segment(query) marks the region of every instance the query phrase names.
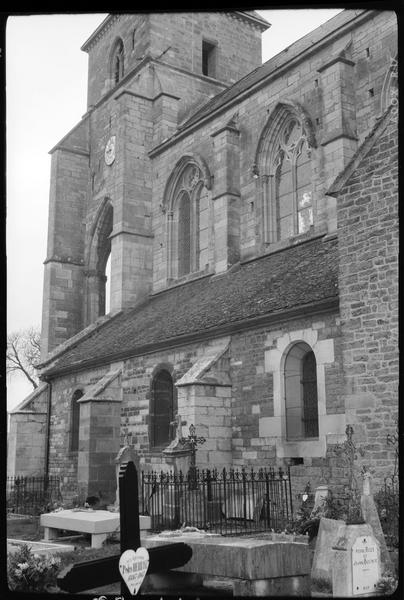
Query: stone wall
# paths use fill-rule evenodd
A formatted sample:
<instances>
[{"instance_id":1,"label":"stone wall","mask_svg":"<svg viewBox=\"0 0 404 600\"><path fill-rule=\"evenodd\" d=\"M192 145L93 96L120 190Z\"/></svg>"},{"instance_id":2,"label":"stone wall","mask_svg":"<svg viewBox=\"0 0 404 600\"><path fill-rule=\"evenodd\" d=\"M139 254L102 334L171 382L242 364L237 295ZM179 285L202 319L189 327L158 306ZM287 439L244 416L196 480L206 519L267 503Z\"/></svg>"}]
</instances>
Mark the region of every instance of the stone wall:
<instances>
[{"instance_id":1,"label":"stone wall","mask_svg":"<svg viewBox=\"0 0 404 600\"><path fill-rule=\"evenodd\" d=\"M241 261L274 249L262 244L258 234L261 216L260 197L261 178L254 178L252 170L260 138L271 115L280 102L298 103L306 112L312 123L317 146L310 149L313 177L314 231L336 231L336 200L326 195L327 189L338 174L347 164L373 124L380 106L384 77L397 48L396 18L393 12L379 11L357 25L333 36L314 54L299 57L284 69L274 69L273 75L262 85L249 91L238 100L176 138L173 142L153 151L153 199L152 212L154 239L153 290L160 290L167 286L167 216L161 210L165 187L175 164L185 155L198 155L203 158L214 180L209 200L211 209L210 243L214 245L229 244L220 237L228 234L223 225L222 210L218 220L214 211L217 193L223 194L222 181L230 172L225 166L224 155L231 150L235 140L228 141L226 146L216 144L217 135L233 121L238 131L239 156L231 162L231 178L238 185L231 190L235 199L232 220L233 227L237 224ZM208 271L215 272L214 255L210 255ZM232 242L237 238L233 233Z\"/></svg>"},{"instance_id":2,"label":"stone wall","mask_svg":"<svg viewBox=\"0 0 404 600\"><path fill-rule=\"evenodd\" d=\"M111 78L109 60L114 43L118 36L123 40L125 57L124 61L125 65L124 76L137 67L145 56L160 58L169 65L190 72L202 78L202 39L217 45L217 61L216 78L228 85L236 81L261 64L261 28L253 26L242 19L228 13L191 13L139 14L113 15L94 41L82 46L89 54L88 106L94 105L108 92L114 87Z\"/></svg>"},{"instance_id":3,"label":"stone wall","mask_svg":"<svg viewBox=\"0 0 404 600\"><path fill-rule=\"evenodd\" d=\"M42 382L22 403L9 413L9 430L7 434L7 476L45 476L45 465L47 425L48 391L48 385Z\"/></svg>"},{"instance_id":4,"label":"stone wall","mask_svg":"<svg viewBox=\"0 0 404 600\"><path fill-rule=\"evenodd\" d=\"M353 426L356 440L366 451L362 462L370 464L379 485L391 473L394 460L394 450L386 441L387 434L394 433L398 407L399 356L398 351L398 205L397 118L392 110L386 120L374 133L372 146L363 157L339 193L338 208L340 263L339 277L342 341L345 381L345 404L347 419Z\"/></svg>"}]
</instances>

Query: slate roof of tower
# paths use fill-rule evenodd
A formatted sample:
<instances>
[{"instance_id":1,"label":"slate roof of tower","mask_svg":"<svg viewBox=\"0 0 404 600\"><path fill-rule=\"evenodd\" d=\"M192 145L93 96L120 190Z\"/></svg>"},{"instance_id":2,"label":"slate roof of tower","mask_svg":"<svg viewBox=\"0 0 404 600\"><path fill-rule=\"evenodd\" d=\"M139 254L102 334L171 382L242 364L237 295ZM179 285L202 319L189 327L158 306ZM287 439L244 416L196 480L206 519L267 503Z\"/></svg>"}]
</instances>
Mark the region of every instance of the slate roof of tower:
<instances>
[{"instance_id":1,"label":"slate roof of tower","mask_svg":"<svg viewBox=\"0 0 404 600\"><path fill-rule=\"evenodd\" d=\"M116 360L158 347L177 344L191 334L205 334L210 331L219 335L224 326L245 323L255 318L279 314L296 307L305 307L327 299L336 300L338 293L337 273L338 261L336 239L317 238L240 265L219 276L204 277L150 296L142 305L121 312L91 330L89 334L47 364L43 362L43 374L49 375L95 363Z\"/></svg>"}]
</instances>

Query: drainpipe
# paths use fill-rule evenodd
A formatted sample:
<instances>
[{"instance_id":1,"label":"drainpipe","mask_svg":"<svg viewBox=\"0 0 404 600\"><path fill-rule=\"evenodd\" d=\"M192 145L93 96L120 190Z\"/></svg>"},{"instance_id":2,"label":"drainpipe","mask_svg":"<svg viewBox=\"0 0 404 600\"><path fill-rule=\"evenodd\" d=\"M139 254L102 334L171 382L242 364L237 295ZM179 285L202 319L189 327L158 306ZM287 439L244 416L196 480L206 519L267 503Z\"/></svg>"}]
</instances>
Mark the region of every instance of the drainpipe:
<instances>
[{"instance_id":1,"label":"drainpipe","mask_svg":"<svg viewBox=\"0 0 404 600\"><path fill-rule=\"evenodd\" d=\"M44 473L46 479L49 473L49 461L50 439L51 408L52 390L52 383L48 380L48 393L47 420L46 435L45 454L45 458Z\"/></svg>"}]
</instances>

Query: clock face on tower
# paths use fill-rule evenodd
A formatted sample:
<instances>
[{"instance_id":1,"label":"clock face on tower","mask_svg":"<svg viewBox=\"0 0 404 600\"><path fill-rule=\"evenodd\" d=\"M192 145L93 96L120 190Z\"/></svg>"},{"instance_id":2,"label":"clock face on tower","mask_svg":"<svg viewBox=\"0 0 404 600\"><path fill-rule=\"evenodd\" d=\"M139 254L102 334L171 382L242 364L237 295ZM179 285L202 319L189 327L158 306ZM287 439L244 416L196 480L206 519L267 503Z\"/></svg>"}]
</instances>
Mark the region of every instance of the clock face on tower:
<instances>
[{"instance_id":1,"label":"clock face on tower","mask_svg":"<svg viewBox=\"0 0 404 600\"><path fill-rule=\"evenodd\" d=\"M104 157L106 165L110 165L114 162L115 158L115 144L116 138L115 136L111 136L107 142L105 148Z\"/></svg>"}]
</instances>

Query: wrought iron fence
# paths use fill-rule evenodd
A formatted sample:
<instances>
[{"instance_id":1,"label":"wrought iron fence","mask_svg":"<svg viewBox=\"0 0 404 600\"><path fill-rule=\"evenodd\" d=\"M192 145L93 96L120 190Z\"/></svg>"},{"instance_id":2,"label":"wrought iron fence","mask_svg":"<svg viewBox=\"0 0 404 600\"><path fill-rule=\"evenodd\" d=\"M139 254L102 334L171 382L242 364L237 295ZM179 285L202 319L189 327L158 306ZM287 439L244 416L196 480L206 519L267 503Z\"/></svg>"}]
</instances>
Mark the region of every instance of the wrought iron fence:
<instances>
[{"instance_id":1,"label":"wrought iron fence","mask_svg":"<svg viewBox=\"0 0 404 600\"><path fill-rule=\"evenodd\" d=\"M56 476L40 477L7 477L6 486L6 500L7 512L11 513L29 515L36 515L53 509L53 503L61 499L60 486L60 478Z\"/></svg>"},{"instance_id":2,"label":"wrought iron fence","mask_svg":"<svg viewBox=\"0 0 404 600\"><path fill-rule=\"evenodd\" d=\"M142 472L142 512L151 516L152 528L155 532L167 529L176 529L184 525L228 535L238 535L271 530L282 531L293 524L293 511L290 478L290 473L280 469L236 470L190 470L187 475L161 472Z\"/></svg>"}]
</instances>

